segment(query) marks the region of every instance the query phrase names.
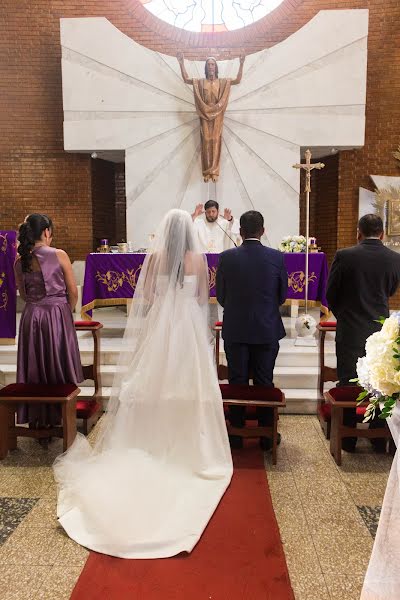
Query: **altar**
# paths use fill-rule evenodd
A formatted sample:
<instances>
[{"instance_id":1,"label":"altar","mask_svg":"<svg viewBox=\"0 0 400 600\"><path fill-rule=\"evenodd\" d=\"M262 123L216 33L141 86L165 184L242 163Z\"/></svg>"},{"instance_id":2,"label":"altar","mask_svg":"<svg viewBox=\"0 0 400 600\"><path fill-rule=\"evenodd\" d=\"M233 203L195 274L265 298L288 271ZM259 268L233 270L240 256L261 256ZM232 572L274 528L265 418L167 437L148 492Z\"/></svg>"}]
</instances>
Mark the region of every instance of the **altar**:
<instances>
[{"instance_id":1,"label":"altar","mask_svg":"<svg viewBox=\"0 0 400 600\"><path fill-rule=\"evenodd\" d=\"M83 319L91 319L93 308L120 305L127 305L133 296L141 269L146 255L138 253L123 253L119 254L105 253L91 253L86 257L85 273L82 297L82 307L81 314ZM328 265L325 253L309 254L309 305L319 307L322 313L329 314L325 293L328 274ZM305 253L288 253L284 254L286 267L288 274L288 292L285 305L304 306L305 290ZM216 274L219 254L206 254L209 274L210 303L216 303Z\"/></svg>"},{"instance_id":2,"label":"altar","mask_svg":"<svg viewBox=\"0 0 400 600\"><path fill-rule=\"evenodd\" d=\"M16 332L16 284L13 270L16 254L16 231L0 231L0 344L15 344Z\"/></svg>"}]
</instances>

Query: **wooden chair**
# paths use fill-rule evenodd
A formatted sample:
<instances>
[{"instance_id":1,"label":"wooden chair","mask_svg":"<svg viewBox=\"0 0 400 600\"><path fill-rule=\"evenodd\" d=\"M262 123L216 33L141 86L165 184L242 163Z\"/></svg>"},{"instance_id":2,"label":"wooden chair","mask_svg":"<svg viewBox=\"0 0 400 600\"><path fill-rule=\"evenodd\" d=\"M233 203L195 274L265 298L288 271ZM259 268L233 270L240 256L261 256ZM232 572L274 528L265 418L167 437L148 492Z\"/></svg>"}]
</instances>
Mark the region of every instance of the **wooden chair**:
<instances>
[{"instance_id":1,"label":"wooden chair","mask_svg":"<svg viewBox=\"0 0 400 600\"><path fill-rule=\"evenodd\" d=\"M53 437L63 437L63 452L70 447L76 436L76 400L80 390L75 384L48 385L36 384L24 384L20 383L8 385L0 390L0 461L7 457L8 451L17 448L17 436L30 437L38 439ZM62 411L62 426L39 429L33 429L15 425L15 413L20 402L31 404L39 404L48 403L61 405Z\"/></svg>"},{"instance_id":2,"label":"wooden chair","mask_svg":"<svg viewBox=\"0 0 400 600\"><path fill-rule=\"evenodd\" d=\"M278 409L286 406L285 396L279 388L269 388L260 386L246 385L220 384L220 388L224 405L225 412L228 413L228 407L233 405L245 407L245 417L246 425L243 429L232 426L229 422L229 417L226 413L227 426L228 434L243 438L266 437L272 439L272 460L273 464L277 464L278 428L277 430L278 417ZM216 336L215 348L217 372L219 381L228 379L228 369L226 365L220 364L219 356L220 348L220 336L222 328L222 323L216 322L214 329ZM267 408L273 412L273 420L271 425L259 426L250 424L257 420L257 408Z\"/></svg>"},{"instance_id":3,"label":"wooden chair","mask_svg":"<svg viewBox=\"0 0 400 600\"><path fill-rule=\"evenodd\" d=\"M329 381L334 382L338 380L336 368L329 367L325 365L325 340L327 332L336 332L336 322L327 322L320 322L317 328L319 332L318 375L318 387L317 410L319 421L327 439L330 439L331 421L331 405L325 401L324 394L324 383Z\"/></svg>"},{"instance_id":4,"label":"wooden chair","mask_svg":"<svg viewBox=\"0 0 400 600\"><path fill-rule=\"evenodd\" d=\"M82 431L86 436L102 414L102 395L100 365L100 332L104 325L97 321L75 321L75 327L76 331L86 331L91 332L93 340L93 363L89 365L82 365L83 373L85 379L94 380L94 394L91 396L79 396L77 403L77 418L82 420Z\"/></svg>"},{"instance_id":5,"label":"wooden chair","mask_svg":"<svg viewBox=\"0 0 400 600\"><path fill-rule=\"evenodd\" d=\"M381 438L391 441L391 434L386 422L384 428L380 429L362 429L355 427L350 427L343 424L343 410L346 408L353 408L359 412L359 414L364 414L365 410L368 405L368 399L358 406L356 401L359 394L363 389L356 386L344 386L342 387L333 388L324 394L326 401L331 405L331 422L330 451L337 465L341 466L342 443L342 439L348 437Z\"/></svg>"}]
</instances>

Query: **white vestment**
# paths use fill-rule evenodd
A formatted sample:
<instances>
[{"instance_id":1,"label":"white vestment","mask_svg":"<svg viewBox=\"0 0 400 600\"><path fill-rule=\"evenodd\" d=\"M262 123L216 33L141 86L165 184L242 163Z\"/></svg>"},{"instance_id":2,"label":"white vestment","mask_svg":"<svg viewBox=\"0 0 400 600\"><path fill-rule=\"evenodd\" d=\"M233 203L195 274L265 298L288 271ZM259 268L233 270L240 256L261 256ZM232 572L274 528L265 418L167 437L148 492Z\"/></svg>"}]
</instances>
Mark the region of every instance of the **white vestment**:
<instances>
[{"instance_id":1,"label":"white vestment","mask_svg":"<svg viewBox=\"0 0 400 600\"><path fill-rule=\"evenodd\" d=\"M200 250L205 253L220 253L230 248L234 248L234 243L238 245L242 242L239 233L239 222L236 218L229 221L219 216L216 222L209 223L204 214L194 221L194 227L197 234L200 246Z\"/></svg>"}]
</instances>

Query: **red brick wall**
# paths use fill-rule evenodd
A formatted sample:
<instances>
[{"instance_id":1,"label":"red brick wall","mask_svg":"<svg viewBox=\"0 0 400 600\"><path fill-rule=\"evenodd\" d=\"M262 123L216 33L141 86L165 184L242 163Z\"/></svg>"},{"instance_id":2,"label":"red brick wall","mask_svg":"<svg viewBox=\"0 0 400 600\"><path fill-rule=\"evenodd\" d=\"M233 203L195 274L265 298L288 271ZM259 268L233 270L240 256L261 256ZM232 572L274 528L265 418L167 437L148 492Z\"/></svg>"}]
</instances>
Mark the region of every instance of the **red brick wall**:
<instances>
[{"instance_id":1,"label":"red brick wall","mask_svg":"<svg viewBox=\"0 0 400 600\"><path fill-rule=\"evenodd\" d=\"M54 244L67 250L73 260L83 256L92 249L92 221L91 182L89 160L83 155L74 155L56 151L45 153L38 150L15 152L8 154L1 152L0 171L0 228L5 229L15 229L24 219L26 215L32 212L43 212L52 217L54 224Z\"/></svg>"},{"instance_id":2,"label":"red brick wall","mask_svg":"<svg viewBox=\"0 0 400 600\"><path fill-rule=\"evenodd\" d=\"M126 236L126 203L125 180L125 164L116 164L115 173L115 198L116 220L116 236L118 242L127 241Z\"/></svg>"},{"instance_id":3,"label":"red brick wall","mask_svg":"<svg viewBox=\"0 0 400 600\"><path fill-rule=\"evenodd\" d=\"M396 174L400 172L391 154L400 142L400 103L397 95L400 85L400 38L398 31L400 4L398 0L285 0L279 8L260 22L241 31L221 34L195 34L179 31L152 17L137 0L82 0L78 3L72 0L2 0L0 7L0 86L0 157L1 161L0 210L2 227L14 227L26 213L35 210L47 210L59 224L57 243L67 249L73 259L81 257L93 247L93 202L100 202L92 186L90 158L80 155L68 155L63 152L59 17L104 16L127 35L146 46L174 56L179 49L189 58L203 58L211 53L222 59L256 51L276 44L298 29L321 9L370 8L366 129L366 146L361 150L341 153L338 160L338 181L330 192L328 169L322 177L323 203L331 220L331 227L322 224L320 214L315 232L321 244L333 253L331 233L335 228L334 214L337 202L337 245L354 244L359 185L370 187L368 173ZM318 203L313 205L313 219L322 205L318 197Z\"/></svg>"},{"instance_id":4,"label":"red brick wall","mask_svg":"<svg viewBox=\"0 0 400 600\"><path fill-rule=\"evenodd\" d=\"M312 170L310 202L310 236L316 237L318 244L327 255L329 263L331 263L337 248L337 222L338 200L339 164L339 155L336 154L316 159L312 159L312 162L323 162L326 166L321 170ZM305 236L305 194L302 192L300 203L300 231ZM301 189L304 190L304 175L301 182Z\"/></svg>"},{"instance_id":5,"label":"red brick wall","mask_svg":"<svg viewBox=\"0 0 400 600\"><path fill-rule=\"evenodd\" d=\"M93 249L96 249L100 244L101 239L108 238L110 246L117 244L116 233L116 213L115 190L115 163L98 159L91 159L92 209L93 243Z\"/></svg>"}]
</instances>

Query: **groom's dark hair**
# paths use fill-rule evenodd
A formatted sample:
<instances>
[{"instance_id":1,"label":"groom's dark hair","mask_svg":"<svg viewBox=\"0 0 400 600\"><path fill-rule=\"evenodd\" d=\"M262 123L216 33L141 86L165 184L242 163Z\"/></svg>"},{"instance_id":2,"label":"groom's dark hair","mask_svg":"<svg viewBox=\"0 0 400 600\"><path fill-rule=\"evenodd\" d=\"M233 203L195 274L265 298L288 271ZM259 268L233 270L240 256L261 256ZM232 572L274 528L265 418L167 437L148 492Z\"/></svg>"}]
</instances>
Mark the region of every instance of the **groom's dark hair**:
<instances>
[{"instance_id":1,"label":"groom's dark hair","mask_svg":"<svg viewBox=\"0 0 400 600\"><path fill-rule=\"evenodd\" d=\"M215 207L218 211L219 209L219 203L214 200L209 200L205 203L204 208L206 210L208 210L209 208L213 208Z\"/></svg>"},{"instance_id":2,"label":"groom's dark hair","mask_svg":"<svg viewBox=\"0 0 400 600\"><path fill-rule=\"evenodd\" d=\"M261 237L264 227L264 219L261 213L257 211L252 210L244 213L240 218L240 224L241 234L244 239L248 238L257 237Z\"/></svg>"},{"instance_id":3,"label":"groom's dark hair","mask_svg":"<svg viewBox=\"0 0 400 600\"><path fill-rule=\"evenodd\" d=\"M358 228L361 234L367 238L372 237L378 237L384 232L383 223L381 217L375 214L366 214L360 218L358 224Z\"/></svg>"}]
</instances>

